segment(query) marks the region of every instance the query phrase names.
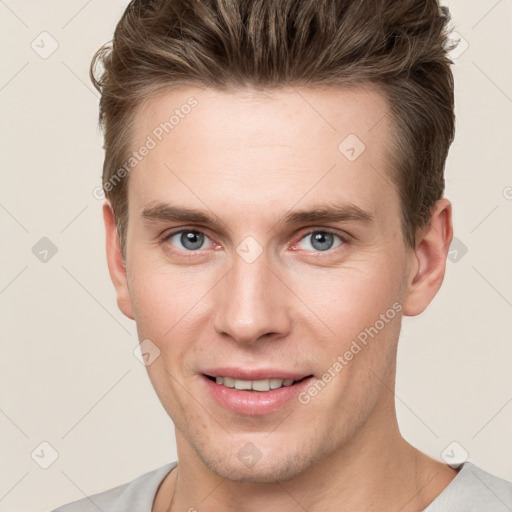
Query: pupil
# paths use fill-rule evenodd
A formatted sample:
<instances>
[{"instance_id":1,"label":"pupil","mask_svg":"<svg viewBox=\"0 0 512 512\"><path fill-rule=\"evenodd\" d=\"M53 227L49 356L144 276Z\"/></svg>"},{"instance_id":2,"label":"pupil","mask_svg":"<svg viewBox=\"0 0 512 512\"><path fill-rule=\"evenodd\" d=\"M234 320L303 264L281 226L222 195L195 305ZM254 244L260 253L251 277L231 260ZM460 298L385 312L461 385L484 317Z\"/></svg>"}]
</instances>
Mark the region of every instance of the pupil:
<instances>
[{"instance_id":1,"label":"pupil","mask_svg":"<svg viewBox=\"0 0 512 512\"><path fill-rule=\"evenodd\" d=\"M190 250L199 249L202 245L204 240L204 236L202 233L190 231L191 232L186 232L182 233L181 238L181 242L184 247Z\"/></svg>"},{"instance_id":2,"label":"pupil","mask_svg":"<svg viewBox=\"0 0 512 512\"><path fill-rule=\"evenodd\" d=\"M316 232L312 238L312 246L317 250L323 251L329 249L333 244L333 235L329 233L323 232Z\"/></svg>"}]
</instances>

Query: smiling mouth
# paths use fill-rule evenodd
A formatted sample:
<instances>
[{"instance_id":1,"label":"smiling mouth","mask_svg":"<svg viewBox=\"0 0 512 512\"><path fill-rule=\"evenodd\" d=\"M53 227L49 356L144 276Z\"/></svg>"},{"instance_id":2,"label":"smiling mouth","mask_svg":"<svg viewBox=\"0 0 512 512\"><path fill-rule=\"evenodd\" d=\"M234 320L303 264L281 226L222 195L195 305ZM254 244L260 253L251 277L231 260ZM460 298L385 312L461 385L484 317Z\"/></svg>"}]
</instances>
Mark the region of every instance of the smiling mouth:
<instances>
[{"instance_id":1,"label":"smiling mouth","mask_svg":"<svg viewBox=\"0 0 512 512\"><path fill-rule=\"evenodd\" d=\"M206 374L205 377L221 386L242 391L266 392L284 387L292 386L312 376L313 375L309 375L297 380L291 379L285 379L273 378L257 380L247 380L237 379L225 376L218 376L214 377Z\"/></svg>"}]
</instances>

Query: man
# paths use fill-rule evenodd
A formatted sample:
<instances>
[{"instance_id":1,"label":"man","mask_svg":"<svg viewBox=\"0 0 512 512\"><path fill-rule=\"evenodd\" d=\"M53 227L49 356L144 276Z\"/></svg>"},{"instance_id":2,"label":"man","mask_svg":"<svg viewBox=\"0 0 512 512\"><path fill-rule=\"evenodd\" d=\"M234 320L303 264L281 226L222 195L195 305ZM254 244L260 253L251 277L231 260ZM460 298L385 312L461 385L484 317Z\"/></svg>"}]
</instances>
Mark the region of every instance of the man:
<instances>
[{"instance_id":1,"label":"man","mask_svg":"<svg viewBox=\"0 0 512 512\"><path fill-rule=\"evenodd\" d=\"M512 509L512 485L467 462L455 468L428 457L401 438L393 405L396 353L402 315L420 315L440 289L452 233L451 204L443 195L445 159L454 136L453 81L445 46L448 12L432 0L157 0L131 2L117 26L112 46L100 49L93 63L93 79L102 94L100 119L105 131L104 204L108 265L121 311L136 322L140 341L148 355L148 374L158 396L175 425L178 459L129 483L57 509L61 512L82 511L320 511L499 511ZM98 77L97 62L105 67Z\"/></svg>"}]
</instances>

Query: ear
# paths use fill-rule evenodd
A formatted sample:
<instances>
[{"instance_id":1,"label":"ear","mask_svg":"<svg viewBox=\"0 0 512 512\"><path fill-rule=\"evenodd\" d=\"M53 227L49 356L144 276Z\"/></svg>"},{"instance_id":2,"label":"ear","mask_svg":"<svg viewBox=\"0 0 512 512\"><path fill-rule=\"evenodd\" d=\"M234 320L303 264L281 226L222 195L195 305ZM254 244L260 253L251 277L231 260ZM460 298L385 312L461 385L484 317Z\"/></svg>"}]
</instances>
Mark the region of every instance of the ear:
<instances>
[{"instance_id":1,"label":"ear","mask_svg":"<svg viewBox=\"0 0 512 512\"><path fill-rule=\"evenodd\" d=\"M124 259L121 251L118 233L112 206L108 200L103 204L103 215L106 233L106 248L107 260L110 276L117 294L117 303L119 308L125 316L133 320L134 318L130 294L129 291L126 271Z\"/></svg>"},{"instance_id":2,"label":"ear","mask_svg":"<svg viewBox=\"0 0 512 512\"><path fill-rule=\"evenodd\" d=\"M407 316L414 316L423 312L436 295L442 284L446 267L446 261L451 241L453 237L452 214L451 202L444 198L436 202L429 224L418 233L416 245L412 254L412 264L410 268L408 291L404 301L403 314Z\"/></svg>"}]
</instances>

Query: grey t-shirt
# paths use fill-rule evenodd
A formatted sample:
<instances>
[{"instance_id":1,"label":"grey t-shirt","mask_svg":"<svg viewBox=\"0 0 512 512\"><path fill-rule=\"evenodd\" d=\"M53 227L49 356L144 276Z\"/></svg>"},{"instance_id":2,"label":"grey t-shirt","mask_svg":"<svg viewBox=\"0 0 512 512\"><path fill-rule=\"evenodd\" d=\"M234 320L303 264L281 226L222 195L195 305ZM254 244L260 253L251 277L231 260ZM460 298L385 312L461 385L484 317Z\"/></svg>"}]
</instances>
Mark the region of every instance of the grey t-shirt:
<instances>
[{"instance_id":1,"label":"grey t-shirt","mask_svg":"<svg viewBox=\"0 0 512 512\"><path fill-rule=\"evenodd\" d=\"M512 483L490 474L470 462L466 462L460 469L457 475L448 486L423 512L512 512ZM166 476L178 464L174 462L144 474L129 482L100 493L90 496L60 507L51 512L96 512L100 510L104 512L151 512L153 503L159 486Z\"/></svg>"}]
</instances>

